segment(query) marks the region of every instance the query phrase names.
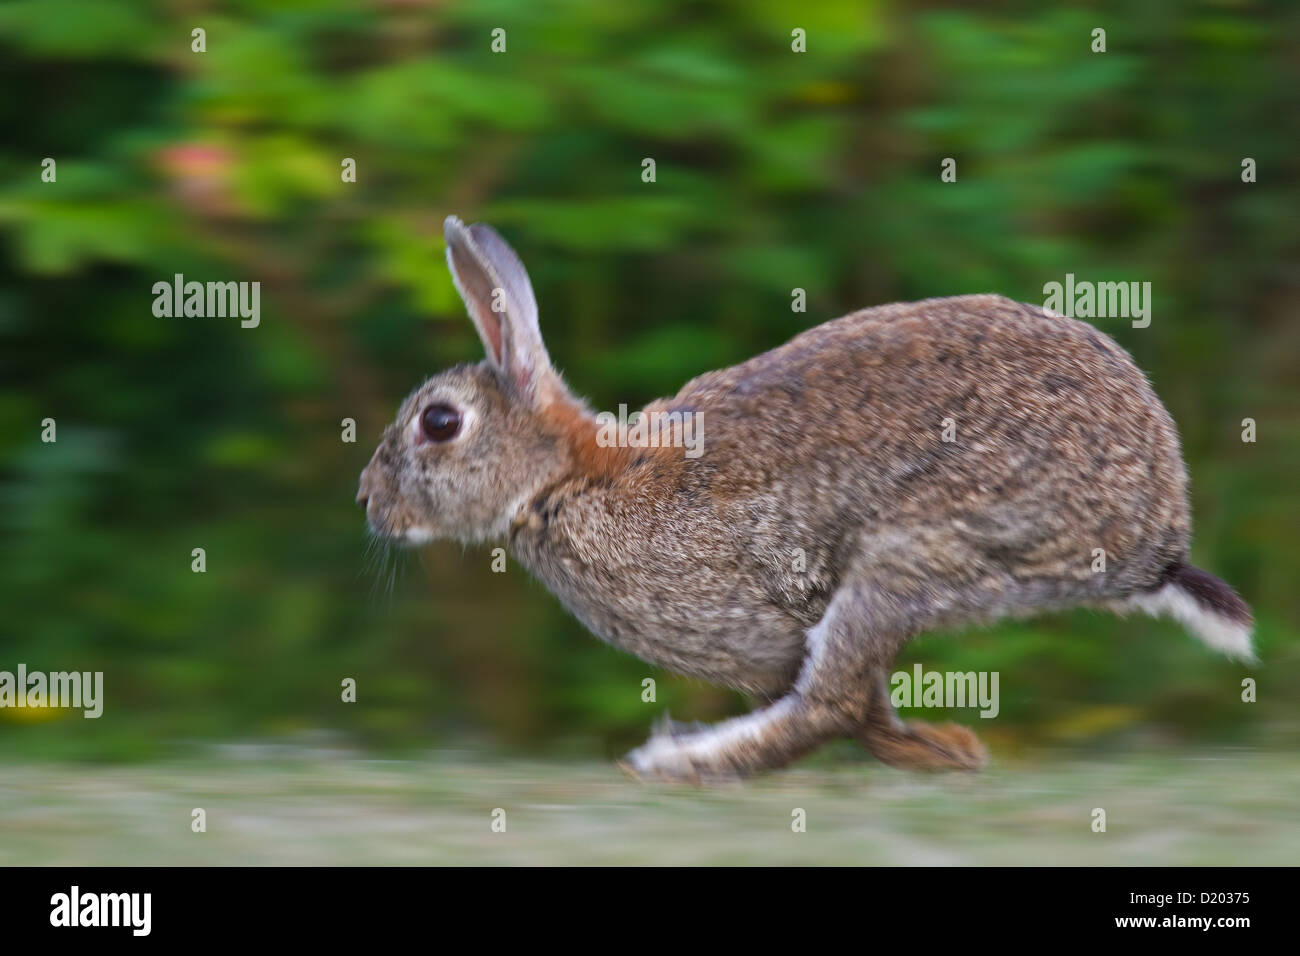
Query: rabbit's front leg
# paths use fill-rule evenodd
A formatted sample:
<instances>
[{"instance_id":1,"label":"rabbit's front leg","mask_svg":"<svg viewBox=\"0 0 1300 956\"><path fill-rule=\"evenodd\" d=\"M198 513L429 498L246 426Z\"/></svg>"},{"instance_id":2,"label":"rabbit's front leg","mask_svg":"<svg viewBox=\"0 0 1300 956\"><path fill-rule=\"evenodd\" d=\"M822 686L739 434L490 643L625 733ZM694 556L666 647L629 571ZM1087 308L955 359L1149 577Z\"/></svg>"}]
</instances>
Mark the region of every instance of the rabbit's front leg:
<instances>
[{"instance_id":1,"label":"rabbit's front leg","mask_svg":"<svg viewBox=\"0 0 1300 956\"><path fill-rule=\"evenodd\" d=\"M843 732L826 711L809 703L795 691L766 707L706 729L682 732L673 724L660 724L646 743L624 757L619 766L638 779L696 783L717 782L740 777L759 771L783 766Z\"/></svg>"}]
</instances>

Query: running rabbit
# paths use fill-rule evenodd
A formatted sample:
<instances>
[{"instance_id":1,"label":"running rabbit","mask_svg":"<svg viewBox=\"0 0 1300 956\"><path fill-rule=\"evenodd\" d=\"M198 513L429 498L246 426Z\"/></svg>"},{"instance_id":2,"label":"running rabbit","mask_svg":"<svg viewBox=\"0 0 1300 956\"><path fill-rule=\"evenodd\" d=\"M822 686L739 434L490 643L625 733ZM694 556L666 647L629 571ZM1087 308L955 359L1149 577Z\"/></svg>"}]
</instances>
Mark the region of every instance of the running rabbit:
<instances>
[{"instance_id":1,"label":"running rabbit","mask_svg":"<svg viewBox=\"0 0 1300 956\"><path fill-rule=\"evenodd\" d=\"M436 374L408 396L361 477L358 497L374 532L413 544L440 538L501 541L595 634L651 663L752 693L767 705L710 729L667 723L624 759L624 768L642 778L700 781L779 767L835 737L852 736L887 764L916 768L978 768L986 758L979 740L963 726L902 723L889 702L887 679L899 649L920 632L1081 605L1171 615L1212 648L1250 658L1250 609L1226 583L1188 564L1190 531L1186 472L1172 420L1124 349L1089 325L992 294L878 306L828 322L736 367L706 373L643 410L645 426L618 432L569 391L547 357L530 280L515 253L490 226L445 223L448 265L486 349L487 360ZM696 453L676 442L684 421L695 428ZM1094 570L1097 549L1104 550L1105 571Z\"/></svg>"}]
</instances>

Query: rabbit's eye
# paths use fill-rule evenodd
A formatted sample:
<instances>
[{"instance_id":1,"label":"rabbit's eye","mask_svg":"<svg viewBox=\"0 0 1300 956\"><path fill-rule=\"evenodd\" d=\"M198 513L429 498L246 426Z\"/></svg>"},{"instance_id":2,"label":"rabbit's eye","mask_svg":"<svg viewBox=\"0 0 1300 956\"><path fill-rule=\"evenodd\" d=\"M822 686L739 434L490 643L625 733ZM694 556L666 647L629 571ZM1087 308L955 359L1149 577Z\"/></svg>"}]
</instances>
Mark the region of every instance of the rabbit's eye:
<instances>
[{"instance_id":1,"label":"rabbit's eye","mask_svg":"<svg viewBox=\"0 0 1300 956\"><path fill-rule=\"evenodd\" d=\"M421 415L421 428L426 438L435 442L446 442L455 437L460 430L462 423L462 415L456 408L445 404L434 404L425 408Z\"/></svg>"}]
</instances>

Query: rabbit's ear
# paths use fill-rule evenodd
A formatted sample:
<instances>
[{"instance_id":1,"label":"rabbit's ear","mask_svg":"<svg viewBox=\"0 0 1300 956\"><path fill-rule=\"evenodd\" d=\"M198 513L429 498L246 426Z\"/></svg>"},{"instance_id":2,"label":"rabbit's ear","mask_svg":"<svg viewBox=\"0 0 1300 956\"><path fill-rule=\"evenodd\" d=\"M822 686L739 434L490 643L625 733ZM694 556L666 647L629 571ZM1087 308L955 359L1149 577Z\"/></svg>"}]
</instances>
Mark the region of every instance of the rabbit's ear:
<instances>
[{"instance_id":1,"label":"rabbit's ear","mask_svg":"<svg viewBox=\"0 0 1300 956\"><path fill-rule=\"evenodd\" d=\"M527 272L513 249L488 225L479 222L466 227L457 217L451 216L444 221L448 263L456 286L481 337L490 360L507 382L524 398L533 400L537 381L550 370L550 361L540 334L537 306Z\"/></svg>"}]
</instances>

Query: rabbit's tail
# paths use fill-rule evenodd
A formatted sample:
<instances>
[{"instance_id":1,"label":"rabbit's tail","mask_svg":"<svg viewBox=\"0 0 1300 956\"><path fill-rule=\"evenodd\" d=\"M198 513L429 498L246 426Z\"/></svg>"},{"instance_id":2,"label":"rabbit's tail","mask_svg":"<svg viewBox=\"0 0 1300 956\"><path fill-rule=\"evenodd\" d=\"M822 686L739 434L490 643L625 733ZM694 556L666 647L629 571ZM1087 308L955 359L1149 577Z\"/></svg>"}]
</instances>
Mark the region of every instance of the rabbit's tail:
<instances>
[{"instance_id":1,"label":"rabbit's tail","mask_svg":"<svg viewBox=\"0 0 1300 956\"><path fill-rule=\"evenodd\" d=\"M1182 562L1177 562L1165 570L1159 583L1153 590L1128 598L1125 607L1142 610L1154 616L1167 616L1175 620L1208 646L1231 657L1247 661L1256 660L1251 641L1253 620L1250 608L1229 584L1208 572Z\"/></svg>"}]
</instances>

